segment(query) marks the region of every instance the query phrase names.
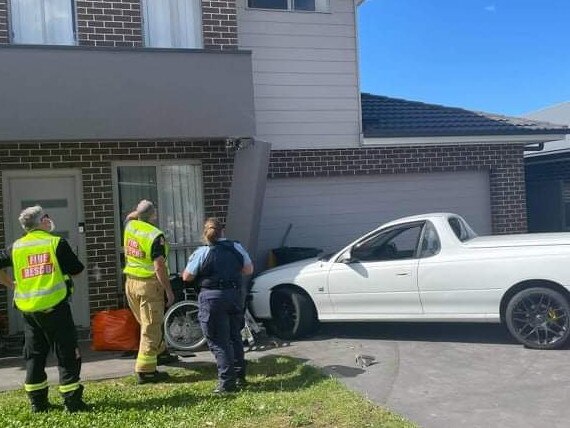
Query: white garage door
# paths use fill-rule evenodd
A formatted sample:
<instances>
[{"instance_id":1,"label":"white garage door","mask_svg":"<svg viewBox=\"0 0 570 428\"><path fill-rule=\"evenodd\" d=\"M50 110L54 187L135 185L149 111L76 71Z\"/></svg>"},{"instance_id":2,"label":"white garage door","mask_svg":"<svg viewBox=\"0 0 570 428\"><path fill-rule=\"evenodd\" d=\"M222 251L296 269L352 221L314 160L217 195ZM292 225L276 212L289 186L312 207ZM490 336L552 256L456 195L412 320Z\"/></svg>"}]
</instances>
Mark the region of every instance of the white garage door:
<instances>
[{"instance_id":1,"label":"white garage door","mask_svg":"<svg viewBox=\"0 0 570 428\"><path fill-rule=\"evenodd\" d=\"M279 247L289 224L293 225L286 241L286 246L316 247L328 251L334 251L368 231L388 221L404 216L433 212L452 212L462 215L479 234L491 234L491 226L489 180L487 172L455 172L449 173L405 174L398 175L278 179L270 179L267 183L257 256L257 263L265 267L268 249Z\"/></svg>"}]
</instances>

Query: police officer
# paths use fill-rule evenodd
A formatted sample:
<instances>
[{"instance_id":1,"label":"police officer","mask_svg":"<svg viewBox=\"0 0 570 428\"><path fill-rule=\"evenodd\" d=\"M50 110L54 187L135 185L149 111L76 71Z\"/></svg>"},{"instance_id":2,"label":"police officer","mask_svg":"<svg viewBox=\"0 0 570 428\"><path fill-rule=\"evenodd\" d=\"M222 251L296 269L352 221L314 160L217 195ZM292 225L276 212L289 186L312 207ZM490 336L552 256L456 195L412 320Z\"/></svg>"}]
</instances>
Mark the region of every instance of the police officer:
<instances>
[{"instance_id":1,"label":"police officer","mask_svg":"<svg viewBox=\"0 0 570 428\"><path fill-rule=\"evenodd\" d=\"M138 384L166 381L169 377L168 373L156 371L157 364L165 364L179 358L165 354L165 346L162 333L162 326L165 304L164 293L167 297L166 306L170 306L174 301L174 296L169 280L167 264L167 257L169 249L163 232L154 225L157 220L157 212L153 203L147 200L141 200L134 211L127 216L128 221L124 233L124 246L126 265L124 271L126 278L125 290L129 306L141 327L141 331L139 349L135 365L135 373Z\"/></svg>"},{"instance_id":2,"label":"police officer","mask_svg":"<svg viewBox=\"0 0 570 428\"><path fill-rule=\"evenodd\" d=\"M198 297L199 307L199 318L202 330L207 339L209 348L216 358L218 373L218 385L213 393L231 392L245 385L245 371L246 367L241 332L244 322L240 293L241 275L249 275L254 271L251 259L240 243L225 239L222 224L215 218L208 218L204 226L203 240L206 245L198 248L190 257L182 277L186 281L196 280L201 289Z\"/></svg>"},{"instance_id":3,"label":"police officer","mask_svg":"<svg viewBox=\"0 0 570 428\"><path fill-rule=\"evenodd\" d=\"M70 277L81 273L84 267L72 250L66 240L51 233L55 228L54 222L44 212L41 206L33 206L23 210L18 219L26 233L23 237L14 242L11 249L0 254L0 269L12 266L15 280L15 284L2 275L3 283L14 288L14 304L22 312L24 321L24 354L26 369L25 389L30 400L32 412L44 412L49 409L47 376L45 370L46 361L50 348L54 349L58 360L59 380L59 390L63 397L66 409L71 412L88 410L88 406L82 401L83 387L79 382L81 365L81 359L77 343L76 331L67 299L73 289Z\"/></svg>"}]
</instances>

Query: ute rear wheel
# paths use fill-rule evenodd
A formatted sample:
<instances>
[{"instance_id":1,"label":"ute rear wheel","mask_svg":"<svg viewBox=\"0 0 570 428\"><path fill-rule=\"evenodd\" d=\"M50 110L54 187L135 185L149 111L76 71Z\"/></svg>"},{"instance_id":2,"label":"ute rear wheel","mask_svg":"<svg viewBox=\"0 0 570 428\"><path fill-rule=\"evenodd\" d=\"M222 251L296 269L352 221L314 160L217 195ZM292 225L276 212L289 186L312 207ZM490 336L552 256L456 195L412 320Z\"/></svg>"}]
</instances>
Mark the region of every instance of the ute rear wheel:
<instances>
[{"instance_id":1,"label":"ute rear wheel","mask_svg":"<svg viewBox=\"0 0 570 428\"><path fill-rule=\"evenodd\" d=\"M311 333L315 328L317 324L317 316L312 302L308 296L298 291L290 289L283 289L276 291L272 297L272 315L271 329L279 338L287 340L303 337Z\"/></svg>"},{"instance_id":2,"label":"ute rear wheel","mask_svg":"<svg viewBox=\"0 0 570 428\"><path fill-rule=\"evenodd\" d=\"M557 349L563 347L567 341L570 334L570 305L567 298L559 292L548 288L538 287L532 287L521 291L513 296L506 307L505 318L507 328L513 337L528 348L539 349Z\"/></svg>"}]
</instances>

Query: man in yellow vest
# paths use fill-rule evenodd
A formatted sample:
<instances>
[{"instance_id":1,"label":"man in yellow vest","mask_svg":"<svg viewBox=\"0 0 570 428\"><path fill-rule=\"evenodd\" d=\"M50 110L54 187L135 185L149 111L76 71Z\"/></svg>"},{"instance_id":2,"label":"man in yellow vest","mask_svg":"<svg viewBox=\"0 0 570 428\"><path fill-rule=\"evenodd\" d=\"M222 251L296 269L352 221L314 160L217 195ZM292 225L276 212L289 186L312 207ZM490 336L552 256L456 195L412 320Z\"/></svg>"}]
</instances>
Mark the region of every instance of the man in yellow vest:
<instances>
[{"instance_id":1,"label":"man in yellow vest","mask_svg":"<svg viewBox=\"0 0 570 428\"><path fill-rule=\"evenodd\" d=\"M73 292L70 276L78 275L85 268L65 240L51 233L56 228L54 223L39 205L23 209L18 219L26 234L13 243L11 250L0 254L0 269L12 266L14 278L13 284L4 273L0 278L4 284L14 288L14 304L22 312L24 321L24 356L26 363L26 378L24 386L30 400L33 412L45 412L49 409L47 376L45 370L46 360L50 350L54 349L58 360L59 380L59 390L63 397L66 409L71 412L88 410L88 406L82 401L83 387L79 382L81 366L81 359L77 343L76 331L67 297Z\"/></svg>"},{"instance_id":2,"label":"man in yellow vest","mask_svg":"<svg viewBox=\"0 0 570 428\"><path fill-rule=\"evenodd\" d=\"M126 281L125 290L129 306L141 327L141 331L139 349L135 365L135 372L138 384L151 383L164 381L169 378L168 373L157 371L157 364L171 361L167 353L166 360L160 361L159 355L164 355L165 347L162 331L162 325L165 305L164 294L166 293L166 307L174 304L174 295L170 284L167 263L167 258L169 249L163 232L153 225L157 220L157 212L153 203L147 200L141 200L137 206L136 210L128 215L124 235L125 269Z\"/></svg>"}]
</instances>

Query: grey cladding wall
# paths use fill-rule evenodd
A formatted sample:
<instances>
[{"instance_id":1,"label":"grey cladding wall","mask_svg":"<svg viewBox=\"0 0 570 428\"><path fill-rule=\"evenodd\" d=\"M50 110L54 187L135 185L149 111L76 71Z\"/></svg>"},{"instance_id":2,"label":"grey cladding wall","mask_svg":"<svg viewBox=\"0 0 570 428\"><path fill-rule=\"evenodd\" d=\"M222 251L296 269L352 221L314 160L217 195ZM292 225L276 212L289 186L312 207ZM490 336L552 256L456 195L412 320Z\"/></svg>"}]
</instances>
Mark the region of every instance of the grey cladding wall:
<instances>
[{"instance_id":1,"label":"grey cladding wall","mask_svg":"<svg viewBox=\"0 0 570 428\"><path fill-rule=\"evenodd\" d=\"M211 52L191 50L119 49L32 47L1 46L0 54L0 141L142 139L205 138L235 136L252 136L255 132L251 59L250 52Z\"/></svg>"}]
</instances>

